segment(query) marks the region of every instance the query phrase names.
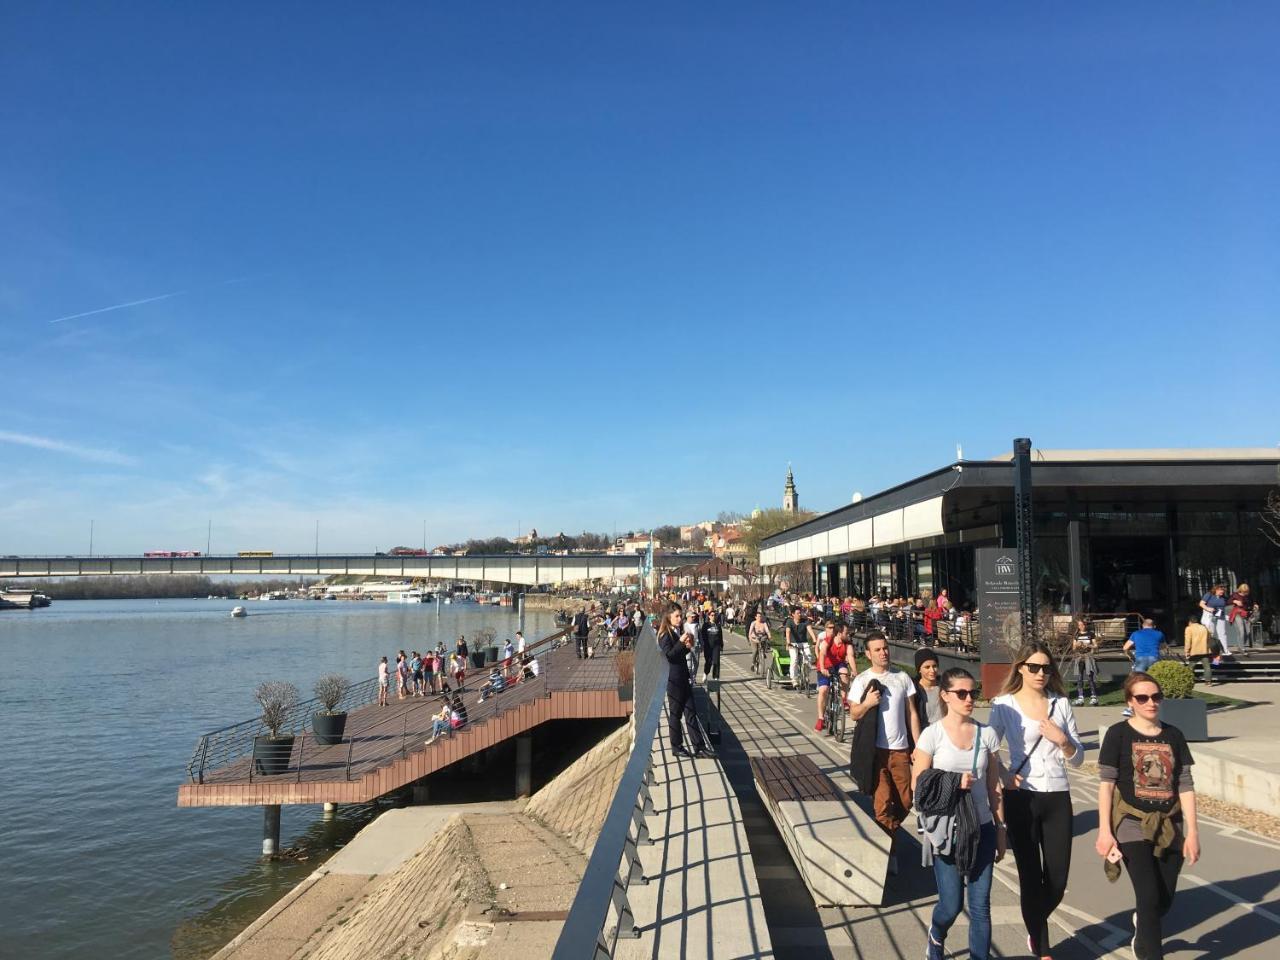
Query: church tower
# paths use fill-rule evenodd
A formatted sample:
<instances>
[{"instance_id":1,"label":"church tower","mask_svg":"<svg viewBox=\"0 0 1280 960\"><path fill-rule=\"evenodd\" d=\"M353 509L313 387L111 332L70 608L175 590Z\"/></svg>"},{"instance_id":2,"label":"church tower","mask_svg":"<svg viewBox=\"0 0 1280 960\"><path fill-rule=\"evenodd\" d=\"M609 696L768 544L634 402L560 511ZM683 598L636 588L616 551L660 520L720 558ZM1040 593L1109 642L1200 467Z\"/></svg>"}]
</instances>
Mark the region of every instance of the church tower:
<instances>
[{"instance_id":1,"label":"church tower","mask_svg":"<svg viewBox=\"0 0 1280 960\"><path fill-rule=\"evenodd\" d=\"M784 489L782 508L785 513L790 513L795 514L798 510L798 498L793 475L790 465L789 464Z\"/></svg>"}]
</instances>

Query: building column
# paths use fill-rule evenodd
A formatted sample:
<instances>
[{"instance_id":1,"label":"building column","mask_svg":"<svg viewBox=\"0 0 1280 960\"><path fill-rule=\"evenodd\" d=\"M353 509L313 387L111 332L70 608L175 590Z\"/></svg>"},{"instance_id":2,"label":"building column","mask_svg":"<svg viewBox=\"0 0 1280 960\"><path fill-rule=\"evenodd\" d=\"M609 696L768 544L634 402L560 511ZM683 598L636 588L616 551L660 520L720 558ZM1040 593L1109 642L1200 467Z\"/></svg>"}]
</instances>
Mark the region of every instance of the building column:
<instances>
[{"instance_id":1,"label":"building column","mask_svg":"<svg viewBox=\"0 0 1280 960\"><path fill-rule=\"evenodd\" d=\"M280 827L281 807L277 804L264 806L264 815L262 853L264 857L274 856L279 850Z\"/></svg>"},{"instance_id":2,"label":"building column","mask_svg":"<svg viewBox=\"0 0 1280 960\"><path fill-rule=\"evenodd\" d=\"M1082 560L1080 530L1081 523L1075 516L1074 504L1070 506L1071 516L1067 525L1067 537L1070 592L1072 613L1078 617L1083 611L1083 591Z\"/></svg>"},{"instance_id":3,"label":"building column","mask_svg":"<svg viewBox=\"0 0 1280 960\"><path fill-rule=\"evenodd\" d=\"M516 796L524 799L532 794L532 734L523 734L516 737Z\"/></svg>"},{"instance_id":4,"label":"building column","mask_svg":"<svg viewBox=\"0 0 1280 960\"><path fill-rule=\"evenodd\" d=\"M424 780L413 783L412 788L412 803L415 805L424 805L430 802L430 793L429 784Z\"/></svg>"}]
</instances>

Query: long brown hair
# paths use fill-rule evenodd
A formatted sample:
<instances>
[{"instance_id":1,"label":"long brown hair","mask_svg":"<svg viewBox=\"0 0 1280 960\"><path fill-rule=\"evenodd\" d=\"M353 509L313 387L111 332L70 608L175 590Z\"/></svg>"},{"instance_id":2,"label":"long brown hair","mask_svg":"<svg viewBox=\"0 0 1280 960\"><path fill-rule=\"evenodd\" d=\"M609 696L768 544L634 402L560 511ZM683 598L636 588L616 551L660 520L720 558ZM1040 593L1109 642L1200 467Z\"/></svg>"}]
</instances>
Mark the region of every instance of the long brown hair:
<instances>
[{"instance_id":1,"label":"long brown hair","mask_svg":"<svg viewBox=\"0 0 1280 960\"><path fill-rule=\"evenodd\" d=\"M1032 640L1026 643L1019 649L1009 673L1006 677L1001 690L1001 694L1012 694L1018 692L1022 686L1021 668L1032 655L1043 654L1048 658L1050 667L1045 689L1060 696L1065 696L1065 689L1058 668L1056 659L1049 647L1044 642Z\"/></svg>"},{"instance_id":2,"label":"long brown hair","mask_svg":"<svg viewBox=\"0 0 1280 960\"><path fill-rule=\"evenodd\" d=\"M661 621L657 632L659 636L676 633L675 629L671 626L669 618L672 612L680 611L683 614L684 608L679 602L671 601L664 609L661 617Z\"/></svg>"}]
</instances>

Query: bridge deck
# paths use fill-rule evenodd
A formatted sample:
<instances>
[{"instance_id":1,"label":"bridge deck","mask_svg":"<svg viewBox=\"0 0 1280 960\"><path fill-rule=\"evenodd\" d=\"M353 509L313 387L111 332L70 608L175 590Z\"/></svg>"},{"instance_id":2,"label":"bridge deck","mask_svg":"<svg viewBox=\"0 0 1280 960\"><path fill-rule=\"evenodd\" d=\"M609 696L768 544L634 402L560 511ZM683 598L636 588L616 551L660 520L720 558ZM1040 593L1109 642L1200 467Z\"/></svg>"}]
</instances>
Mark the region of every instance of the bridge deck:
<instances>
[{"instance_id":1,"label":"bridge deck","mask_svg":"<svg viewBox=\"0 0 1280 960\"><path fill-rule=\"evenodd\" d=\"M296 737L286 773L270 776L256 772L248 755L203 773L200 782L182 784L178 789L178 806L196 806L366 802L552 719L623 717L631 712L630 692L620 696L619 657L610 651L588 659L578 659L571 643L540 654L541 676L518 684L478 704L478 692L488 671L471 673L463 698L469 717L467 725L427 746L433 719L442 706L440 696L390 701L389 706L366 705L350 712L343 743L332 746L317 745L310 733Z\"/></svg>"}]
</instances>

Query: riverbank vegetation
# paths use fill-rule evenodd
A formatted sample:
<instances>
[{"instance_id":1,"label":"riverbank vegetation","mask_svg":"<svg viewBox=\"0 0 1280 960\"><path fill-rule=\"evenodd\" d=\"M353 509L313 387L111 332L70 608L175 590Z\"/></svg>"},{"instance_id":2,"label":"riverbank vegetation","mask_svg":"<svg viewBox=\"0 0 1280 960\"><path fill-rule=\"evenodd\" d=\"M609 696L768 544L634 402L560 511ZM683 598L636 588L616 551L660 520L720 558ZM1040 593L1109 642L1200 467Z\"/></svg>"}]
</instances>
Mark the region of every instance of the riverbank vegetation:
<instances>
[{"instance_id":1,"label":"riverbank vegetation","mask_svg":"<svg viewBox=\"0 0 1280 960\"><path fill-rule=\"evenodd\" d=\"M57 600L142 599L202 598L210 596L230 598L276 591L294 591L312 581L299 582L297 578L247 581L214 581L208 576L179 574L154 574L156 575L84 577L42 580L18 580L0 581L0 587L31 589Z\"/></svg>"}]
</instances>

